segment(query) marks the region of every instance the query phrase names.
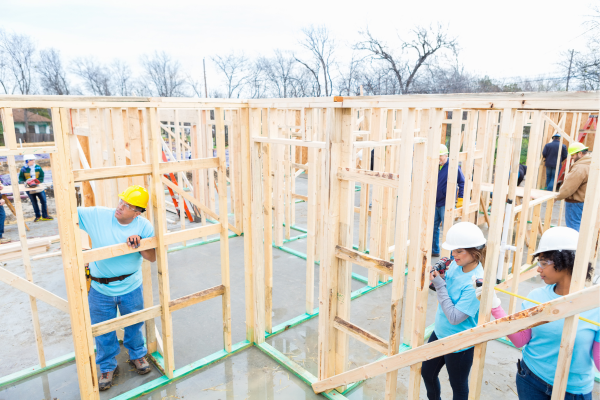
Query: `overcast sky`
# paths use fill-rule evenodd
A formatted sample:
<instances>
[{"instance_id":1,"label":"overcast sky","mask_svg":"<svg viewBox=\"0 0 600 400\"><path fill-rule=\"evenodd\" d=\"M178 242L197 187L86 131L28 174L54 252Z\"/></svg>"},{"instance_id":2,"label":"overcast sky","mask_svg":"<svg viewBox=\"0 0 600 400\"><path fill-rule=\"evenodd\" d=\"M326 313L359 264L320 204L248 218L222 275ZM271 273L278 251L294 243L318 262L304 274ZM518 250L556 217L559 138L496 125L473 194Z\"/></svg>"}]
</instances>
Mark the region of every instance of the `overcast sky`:
<instances>
[{"instance_id":1,"label":"overcast sky","mask_svg":"<svg viewBox=\"0 0 600 400\"><path fill-rule=\"evenodd\" d=\"M367 26L378 36L392 42L399 33L403 38L414 24L447 23L451 32L458 38L463 62L469 71L494 77L555 75L555 64L561 51L571 48L584 48L586 40L584 22L590 11L591 0L507 0L495 2L469 0L455 1L332 1L317 0L289 1L226 1L150 0L54 1L3 0L0 13L0 26L6 29L31 35L40 48L55 47L68 59L77 56L93 54L102 60L123 59L136 66L141 54L164 50L181 61L186 70L193 75L200 77L202 58L217 54L243 50L247 55L269 54L273 48L296 50L301 28L310 24L325 24L334 34L338 42L346 47L357 40L359 30ZM344 61L350 50L339 49L338 60ZM214 77L212 67L209 71L209 88Z\"/></svg>"}]
</instances>

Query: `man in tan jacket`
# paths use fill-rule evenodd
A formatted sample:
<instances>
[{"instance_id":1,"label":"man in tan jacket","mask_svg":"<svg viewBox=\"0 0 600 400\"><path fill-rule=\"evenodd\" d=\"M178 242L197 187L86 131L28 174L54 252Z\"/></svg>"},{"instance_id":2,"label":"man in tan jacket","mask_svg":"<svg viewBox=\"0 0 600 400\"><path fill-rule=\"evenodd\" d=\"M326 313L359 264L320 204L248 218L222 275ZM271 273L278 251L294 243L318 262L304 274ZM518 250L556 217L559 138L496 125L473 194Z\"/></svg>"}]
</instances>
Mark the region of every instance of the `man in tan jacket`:
<instances>
[{"instance_id":1,"label":"man in tan jacket","mask_svg":"<svg viewBox=\"0 0 600 400\"><path fill-rule=\"evenodd\" d=\"M567 228L568 227L579 231L584 203L591 162L591 154L588 153L588 147L579 142L575 142L569 146L568 151L573 163L568 174L566 175L556 200L565 200L565 216Z\"/></svg>"}]
</instances>

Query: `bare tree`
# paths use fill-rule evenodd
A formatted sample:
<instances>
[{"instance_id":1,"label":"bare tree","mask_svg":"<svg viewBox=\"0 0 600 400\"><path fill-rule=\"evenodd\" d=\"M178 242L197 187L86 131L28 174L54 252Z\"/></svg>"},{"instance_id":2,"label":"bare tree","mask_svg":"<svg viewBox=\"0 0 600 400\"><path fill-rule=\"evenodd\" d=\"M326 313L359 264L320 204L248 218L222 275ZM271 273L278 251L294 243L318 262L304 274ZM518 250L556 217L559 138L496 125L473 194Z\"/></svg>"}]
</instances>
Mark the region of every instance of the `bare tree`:
<instances>
[{"instance_id":1,"label":"bare tree","mask_svg":"<svg viewBox=\"0 0 600 400\"><path fill-rule=\"evenodd\" d=\"M268 74L271 68L271 61L264 57L259 57L249 65L245 85L250 98L262 98L267 96L269 89L269 78Z\"/></svg>"},{"instance_id":2,"label":"bare tree","mask_svg":"<svg viewBox=\"0 0 600 400\"><path fill-rule=\"evenodd\" d=\"M110 96L115 93L109 69L104 65L100 64L95 58L90 57L86 58L78 57L73 60L71 69L74 74L78 76L83 80L83 84L86 90L90 92L94 95L105 96Z\"/></svg>"},{"instance_id":3,"label":"bare tree","mask_svg":"<svg viewBox=\"0 0 600 400\"><path fill-rule=\"evenodd\" d=\"M340 95L345 95L350 96L359 94L359 89L360 85L359 81L360 77L361 67L362 60L357 58L355 53L353 53L350 61L347 65L347 70L339 72L339 81L338 86Z\"/></svg>"},{"instance_id":4,"label":"bare tree","mask_svg":"<svg viewBox=\"0 0 600 400\"><path fill-rule=\"evenodd\" d=\"M307 68L316 81L315 85L318 89L317 97L321 94L321 85L319 81L319 68L322 72L323 76L323 87L325 91L325 96L331 95L333 91L333 84L331 76L331 69L335 61L334 54L336 43L326 26L322 25L318 26L311 25L302 29L303 37L300 41L300 45L309 51L313 57L313 62L311 63L301 60L296 57L296 60Z\"/></svg>"},{"instance_id":5,"label":"bare tree","mask_svg":"<svg viewBox=\"0 0 600 400\"><path fill-rule=\"evenodd\" d=\"M160 97L180 97L185 95L185 89L186 81L179 61L173 60L170 55L164 52L155 52L153 56L144 55L141 59L141 63L145 73L145 80L154 88L153 92Z\"/></svg>"},{"instance_id":6,"label":"bare tree","mask_svg":"<svg viewBox=\"0 0 600 400\"><path fill-rule=\"evenodd\" d=\"M56 48L50 48L49 49L41 50L39 60L36 66L42 90L45 94L62 95L68 95L73 93L61 60L60 53Z\"/></svg>"},{"instance_id":7,"label":"bare tree","mask_svg":"<svg viewBox=\"0 0 600 400\"><path fill-rule=\"evenodd\" d=\"M205 97L205 93L204 86L201 82L194 79L191 75L187 75L186 79L187 83L190 87L195 95L196 96L200 98L204 98Z\"/></svg>"},{"instance_id":8,"label":"bare tree","mask_svg":"<svg viewBox=\"0 0 600 400\"><path fill-rule=\"evenodd\" d=\"M389 70L393 73L397 80L402 94L409 93L411 86L415 80L420 69L433 55L440 51L445 49L455 51L457 46L456 39L449 36L447 29L438 24L437 26L423 27L419 26L412 30L412 38L408 41L401 41L401 44L396 48L391 48L384 42L374 37L367 28L364 32L360 32L364 39L362 42L357 43L354 47L355 49L368 52L368 57L374 60L382 60Z\"/></svg>"},{"instance_id":9,"label":"bare tree","mask_svg":"<svg viewBox=\"0 0 600 400\"><path fill-rule=\"evenodd\" d=\"M272 90L272 96L285 98L290 97L294 89L295 84L298 80L298 74L296 70L297 61L291 52L287 51L282 51L276 48L274 57L270 59L262 58L263 68Z\"/></svg>"},{"instance_id":10,"label":"bare tree","mask_svg":"<svg viewBox=\"0 0 600 400\"><path fill-rule=\"evenodd\" d=\"M227 97L231 98L234 97L239 97L242 90L247 79L247 66L248 60L244 54L237 55L233 52L225 56L221 56L217 55L211 58L225 77L225 82L227 89Z\"/></svg>"},{"instance_id":11,"label":"bare tree","mask_svg":"<svg viewBox=\"0 0 600 400\"><path fill-rule=\"evenodd\" d=\"M4 30L0 30L0 56L3 60L3 66L6 70L6 74L0 74L3 79L2 85L8 94L9 89L13 93L17 92L21 94L34 94L33 79L33 71L35 67L35 46L32 40L29 36L15 33L8 33Z\"/></svg>"},{"instance_id":12,"label":"bare tree","mask_svg":"<svg viewBox=\"0 0 600 400\"><path fill-rule=\"evenodd\" d=\"M124 60L115 59L110 67L110 73L112 78L115 94L121 96L130 96L133 94L133 90L134 84L132 75L131 70L128 64Z\"/></svg>"}]
</instances>

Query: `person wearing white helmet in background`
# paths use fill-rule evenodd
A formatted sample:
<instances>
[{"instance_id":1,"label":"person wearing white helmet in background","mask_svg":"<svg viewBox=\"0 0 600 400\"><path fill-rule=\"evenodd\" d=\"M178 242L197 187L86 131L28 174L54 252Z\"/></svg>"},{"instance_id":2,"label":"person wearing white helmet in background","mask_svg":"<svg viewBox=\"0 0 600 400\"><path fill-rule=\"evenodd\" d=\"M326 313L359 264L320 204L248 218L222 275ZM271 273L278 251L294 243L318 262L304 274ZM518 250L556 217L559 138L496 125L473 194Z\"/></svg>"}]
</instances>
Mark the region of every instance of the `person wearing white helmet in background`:
<instances>
[{"instance_id":1,"label":"person wearing white helmet in background","mask_svg":"<svg viewBox=\"0 0 600 400\"><path fill-rule=\"evenodd\" d=\"M29 154L23 157L24 165L21 169L19 175L19 183L25 184L26 187L33 188L44 182L44 170L35 162L36 158L35 155ZM43 221L49 221L54 219L48 214L47 207L47 201L45 191L44 189L32 189L26 192L30 200L34 210L35 216L34 222Z\"/></svg>"},{"instance_id":2,"label":"person wearing white helmet in background","mask_svg":"<svg viewBox=\"0 0 600 400\"><path fill-rule=\"evenodd\" d=\"M508 335L508 339L518 348L522 347L522 359L517 362L516 384L519 399L526 400L551 399L554 380L564 323L563 319ZM569 227L556 227L547 230L541 237L537 251L533 254L536 259L540 276L546 285L530 292L526 297L541 303L546 303L569 293L579 233ZM574 344L566 391L565 399L591 400L594 383L594 365L600 369L600 327L580 320L577 325L577 331ZM507 316L494 290L491 314L497 319ZM600 307L579 314L583 317L596 322L600 322ZM537 305L524 299L521 305L522 311ZM592 266L588 264L587 280L591 280ZM477 296L481 296L482 286L476 289Z\"/></svg>"},{"instance_id":3,"label":"person wearing white helmet in background","mask_svg":"<svg viewBox=\"0 0 600 400\"><path fill-rule=\"evenodd\" d=\"M472 284L472 279L483 278L483 268L482 263L485 259L486 241L482 231L474 224L469 222L460 222L450 228L442 247L447 250L451 250L454 260L442 275L432 267L429 278L435 287L439 303L435 320L435 328L430 337L429 342L435 341L477 326L480 301L477 299L475 289ZM468 399L469 389L468 379L473 360L474 347L431 359L423 362L421 372L429 400L440 400L440 383L438 377L442 367L446 365L454 400Z\"/></svg>"},{"instance_id":4,"label":"person wearing white helmet in background","mask_svg":"<svg viewBox=\"0 0 600 400\"><path fill-rule=\"evenodd\" d=\"M449 166L448 158L449 154L448 148L444 144L440 144L439 157L439 165L437 186L436 199L436 204L434 220L434 231L432 245L432 257L440 257L440 251L439 244L441 231L440 226L443 226L444 220L447 191L447 185ZM458 166L457 179L456 207L458 208L462 207L465 179L460 166Z\"/></svg>"}]
</instances>

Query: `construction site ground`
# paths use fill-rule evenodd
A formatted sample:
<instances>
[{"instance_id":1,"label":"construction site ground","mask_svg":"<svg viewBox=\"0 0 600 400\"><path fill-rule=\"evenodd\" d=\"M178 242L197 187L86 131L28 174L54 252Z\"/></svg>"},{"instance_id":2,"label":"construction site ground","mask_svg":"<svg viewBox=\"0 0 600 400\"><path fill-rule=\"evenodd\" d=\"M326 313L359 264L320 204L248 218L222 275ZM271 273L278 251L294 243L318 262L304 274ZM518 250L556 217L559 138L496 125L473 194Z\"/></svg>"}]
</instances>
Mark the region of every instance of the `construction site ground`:
<instances>
[{"instance_id":1,"label":"construction site ground","mask_svg":"<svg viewBox=\"0 0 600 400\"><path fill-rule=\"evenodd\" d=\"M142 397L155 400L188 399L319 399L312 389L275 361L255 347L251 347ZM0 341L3 345L0 354L0 377L38 364L28 295L0 282ZM176 369L223 349L221 301L213 299L173 313L173 332ZM171 298L179 297L220 284L220 242L208 244L168 253ZM305 286L306 260L273 248L274 262L273 299L273 326L305 313ZM67 364L0 389L0 400L45 399L71 400L80 398L75 363ZM497 341L488 344L481 400L516 399L515 373L520 351ZM313 374L317 375L318 316L269 339L268 343ZM386 285L352 301L350 321L384 338L389 336L391 285ZM73 352L69 315L38 301L43 342L47 360ZM234 343L245 340L245 311L243 237L230 238L232 326ZM66 299L63 269L60 257L32 261L34 283ZM100 395L101 399L109 399L159 377L160 373L154 366L151 373L140 377L127 362L128 356L123 346L118 359L120 370L114 387ZM345 397L349 399L383 399L386 378L382 375L366 382ZM354 368L376 360L382 354L351 338L348 368ZM56 221L30 224L29 237L58 235L58 226ZM409 368L399 370L397 399L406 398ZM436 294L430 291L428 305L427 324L433 324L437 305ZM544 284L538 277L520 284L519 294L526 295L534 288ZM296 205L297 214L296 225L306 228L306 203L300 203ZM445 367L441 372L442 398L452 397ZM22 261L6 262L6 269L24 277ZM306 252L306 238L285 244L291 249ZM17 225L5 225L5 236L17 240ZM306 180L298 178L295 193L306 195ZM159 304L155 265L153 265L153 287L155 304ZM317 304L319 267L315 264L315 304ZM600 385L596 381L592 398L600 399ZM354 266L354 272L367 276L365 268ZM363 283L353 280L352 290L364 287ZM500 294L504 307L508 307L508 295ZM169 223L168 230L178 230L180 225ZM559 203L554 206L554 225L558 214ZM60 243L51 245L50 252L58 251ZM421 398L426 399L425 388L421 383ZM197 225L186 220L186 228ZM176 220L175 214L168 214L169 219ZM160 330L160 318L155 320ZM292 236L301 234L292 230ZM355 244L358 239L355 229Z\"/></svg>"}]
</instances>

